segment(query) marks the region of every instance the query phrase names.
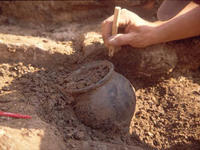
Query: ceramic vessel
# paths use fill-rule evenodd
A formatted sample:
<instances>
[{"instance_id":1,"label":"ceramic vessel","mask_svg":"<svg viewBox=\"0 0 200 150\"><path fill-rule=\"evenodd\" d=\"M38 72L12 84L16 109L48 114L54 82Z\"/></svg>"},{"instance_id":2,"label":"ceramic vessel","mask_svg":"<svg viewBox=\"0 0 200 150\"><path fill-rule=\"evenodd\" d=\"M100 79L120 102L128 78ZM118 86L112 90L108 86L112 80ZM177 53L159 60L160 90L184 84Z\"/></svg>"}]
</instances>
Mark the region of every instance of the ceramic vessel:
<instances>
[{"instance_id":1,"label":"ceramic vessel","mask_svg":"<svg viewBox=\"0 0 200 150\"><path fill-rule=\"evenodd\" d=\"M128 126L134 113L135 109L136 102L135 91L129 80L120 74L114 71L114 65L108 61L97 61L83 66L72 74L73 77L80 75L81 73L99 65L104 65L109 68L108 73L101 79L96 83L90 86L79 89L68 89L67 92L72 94L75 98L75 102L74 109L77 116L84 124L93 128L102 128L107 129L105 128L121 127Z\"/></svg>"}]
</instances>

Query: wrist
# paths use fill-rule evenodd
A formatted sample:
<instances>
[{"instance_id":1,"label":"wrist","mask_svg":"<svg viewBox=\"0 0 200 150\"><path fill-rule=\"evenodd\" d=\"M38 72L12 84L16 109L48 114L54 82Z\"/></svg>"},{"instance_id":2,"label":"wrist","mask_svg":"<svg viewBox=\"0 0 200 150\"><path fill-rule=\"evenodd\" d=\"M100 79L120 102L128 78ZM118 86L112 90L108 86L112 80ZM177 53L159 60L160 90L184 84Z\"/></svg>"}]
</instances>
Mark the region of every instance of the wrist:
<instances>
[{"instance_id":1,"label":"wrist","mask_svg":"<svg viewBox=\"0 0 200 150\"><path fill-rule=\"evenodd\" d=\"M161 43L165 41L165 33L162 32L164 31L160 29L161 26L167 22L156 21L158 22L154 22L150 24L151 29L149 33L148 32L149 45L151 45Z\"/></svg>"}]
</instances>

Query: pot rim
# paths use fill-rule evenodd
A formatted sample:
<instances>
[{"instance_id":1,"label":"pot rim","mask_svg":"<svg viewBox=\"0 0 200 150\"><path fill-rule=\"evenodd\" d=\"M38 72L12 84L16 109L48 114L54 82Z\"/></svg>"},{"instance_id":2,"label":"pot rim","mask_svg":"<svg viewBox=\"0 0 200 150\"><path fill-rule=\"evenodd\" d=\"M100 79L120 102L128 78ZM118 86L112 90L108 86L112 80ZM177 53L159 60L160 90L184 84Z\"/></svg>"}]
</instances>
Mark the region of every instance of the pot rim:
<instances>
[{"instance_id":1,"label":"pot rim","mask_svg":"<svg viewBox=\"0 0 200 150\"><path fill-rule=\"evenodd\" d=\"M81 74L82 71L86 69L86 70L90 70L88 69L95 67L99 65L103 65L108 66L109 70L109 71L104 77L94 84L92 84L89 86L79 89L66 89L66 92L72 94L79 94L87 92L91 90L93 90L103 85L107 81L110 79L112 74L114 70L114 65L110 62L106 60L99 60L101 61L96 61L90 62L86 64L85 64L80 68L77 70L73 72L72 73L70 76L75 76L79 74Z\"/></svg>"}]
</instances>

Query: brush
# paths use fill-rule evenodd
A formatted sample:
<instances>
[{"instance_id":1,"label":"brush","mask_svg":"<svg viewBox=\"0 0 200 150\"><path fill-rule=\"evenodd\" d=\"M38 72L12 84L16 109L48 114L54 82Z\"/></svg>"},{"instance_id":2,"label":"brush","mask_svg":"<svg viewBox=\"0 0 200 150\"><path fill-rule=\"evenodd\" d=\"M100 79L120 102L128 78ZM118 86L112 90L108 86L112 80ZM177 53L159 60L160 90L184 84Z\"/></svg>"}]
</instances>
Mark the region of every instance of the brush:
<instances>
[{"instance_id":1,"label":"brush","mask_svg":"<svg viewBox=\"0 0 200 150\"><path fill-rule=\"evenodd\" d=\"M115 7L114 14L114 16L112 28L112 35L116 35L118 32L119 21L121 9L121 7L117 7L119 6ZM110 48L109 46L108 55L109 57L113 57L115 51L115 47L111 46Z\"/></svg>"}]
</instances>

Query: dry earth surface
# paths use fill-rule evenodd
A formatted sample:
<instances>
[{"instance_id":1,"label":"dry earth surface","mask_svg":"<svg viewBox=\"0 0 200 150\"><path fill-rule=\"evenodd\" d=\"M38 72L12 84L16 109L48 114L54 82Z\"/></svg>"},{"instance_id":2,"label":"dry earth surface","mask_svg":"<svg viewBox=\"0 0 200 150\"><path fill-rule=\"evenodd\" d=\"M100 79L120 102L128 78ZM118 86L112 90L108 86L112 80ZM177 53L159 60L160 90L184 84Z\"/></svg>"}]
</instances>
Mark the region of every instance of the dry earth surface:
<instances>
[{"instance_id":1,"label":"dry earth surface","mask_svg":"<svg viewBox=\"0 0 200 150\"><path fill-rule=\"evenodd\" d=\"M146 48L142 50L125 47L111 59L107 57L105 48L100 34L100 22L110 14L108 13L99 18L76 21L57 23L49 25L43 24L25 24L11 19L5 15L1 17L0 34L0 110L31 115L32 119L29 120L0 117L0 149L5 150L24 150L28 149L37 150L69 150L143 150L147 149L192 150L196 150L200 149L200 55L200 46L199 37L195 38L158 45ZM96 130L86 126L79 121L74 113L73 106L74 98L66 93L61 86L72 71L78 68L83 64L96 60L106 60L112 61L115 66L115 70L129 79L135 88L137 97L136 106L136 110L131 122L128 133L114 132L110 130Z\"/></svg>"}]
</instances>

